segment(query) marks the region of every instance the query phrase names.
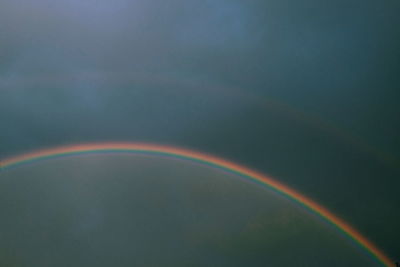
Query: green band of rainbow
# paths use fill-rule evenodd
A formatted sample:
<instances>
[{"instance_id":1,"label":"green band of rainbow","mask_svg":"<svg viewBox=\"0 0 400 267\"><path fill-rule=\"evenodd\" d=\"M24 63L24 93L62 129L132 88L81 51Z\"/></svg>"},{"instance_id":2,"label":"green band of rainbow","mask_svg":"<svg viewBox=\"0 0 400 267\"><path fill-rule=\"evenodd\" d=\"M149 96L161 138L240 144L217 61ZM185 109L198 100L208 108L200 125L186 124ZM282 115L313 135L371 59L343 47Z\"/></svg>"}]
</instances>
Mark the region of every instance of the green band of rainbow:
<instances>
[{"instance_id":1,"label":"green band of rainbow","mask_svg":"<svg viewBox=\"0 0 400 267\"><path fill-rule=\"evenodd\" d=\"M192 161L221 169L239 175L259 184L267 187L282 194L307 208L338 228L342 232L348 236L369 253L377 260L385 266L394 266L392 261L379 249L350 225L332 213L324 207L318 204L309 198L303 195L280 182L262 174L237 164L214 156L180 148L156 145L137 143L103 143L99 144L86 144L61 147L50 149L42 150L3 160L0 164L2 171L22 164L65 156L76 155L90 153L108 153L112 152L119 153L142 153L156 155L168 156Z\"/></svg>"}]
</instances>

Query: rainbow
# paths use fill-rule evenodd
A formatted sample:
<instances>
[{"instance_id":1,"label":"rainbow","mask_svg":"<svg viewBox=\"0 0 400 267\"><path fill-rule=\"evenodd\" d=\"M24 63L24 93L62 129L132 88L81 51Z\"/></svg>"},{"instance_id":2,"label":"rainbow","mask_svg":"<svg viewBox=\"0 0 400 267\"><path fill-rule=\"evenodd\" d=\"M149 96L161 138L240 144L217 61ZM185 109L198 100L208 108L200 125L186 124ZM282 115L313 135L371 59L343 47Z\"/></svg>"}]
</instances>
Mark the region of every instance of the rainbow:
<instances>
[{"instance_id":1,"label":"rainbow","mask_svg":"<svg viewBox=\"0 0 400 267\"><path fill-rule=\"evenodd\" d=\"M360 247L364 249L376 260L385 266L394 266L392 260L387 256L371 242L354 228L344 221L319 204L295 190L272 178L255 171L226 160L210 155L180 148L150 144L136 143L102 143L100 144L84 144L41 150L26 154L10 158L0 161L1 172L2 171L25 164L50 159L68 156L74 156L83 154L104 153L126 153L143 154L161 156L167 156L195 162L232 173L255 182L283 195L292 200L316 214L334 226L357 243Z\"/></svg>"}]
</instances>

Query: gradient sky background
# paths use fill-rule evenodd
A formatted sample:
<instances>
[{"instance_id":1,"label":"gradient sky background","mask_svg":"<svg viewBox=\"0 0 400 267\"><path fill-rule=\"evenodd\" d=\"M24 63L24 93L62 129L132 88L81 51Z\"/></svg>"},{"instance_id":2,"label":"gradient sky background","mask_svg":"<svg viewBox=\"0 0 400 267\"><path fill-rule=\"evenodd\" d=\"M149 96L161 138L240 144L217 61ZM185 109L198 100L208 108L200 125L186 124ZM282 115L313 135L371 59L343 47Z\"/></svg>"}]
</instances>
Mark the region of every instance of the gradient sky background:
<instances>
[{"instance_id":1,"label":"gradient sky background","mask_svg":"<svg viewBox=\"0 0 400 267\"><path fill-rule=\"evenodd\" d=\"M395 0L371 1L325 1L307 0L297 1L221 0L189 1L134 0L98 1L3 0L0 4L0 158L46 147L86 142L119 141L147 142L183 146L217 155L267 173L304 193L324 205L360 230L393 258L399 260L400 250L398 225L400 201L398 195L400 169L399 106L400 74L400 3Z\"/></svg>"}]
</instances>

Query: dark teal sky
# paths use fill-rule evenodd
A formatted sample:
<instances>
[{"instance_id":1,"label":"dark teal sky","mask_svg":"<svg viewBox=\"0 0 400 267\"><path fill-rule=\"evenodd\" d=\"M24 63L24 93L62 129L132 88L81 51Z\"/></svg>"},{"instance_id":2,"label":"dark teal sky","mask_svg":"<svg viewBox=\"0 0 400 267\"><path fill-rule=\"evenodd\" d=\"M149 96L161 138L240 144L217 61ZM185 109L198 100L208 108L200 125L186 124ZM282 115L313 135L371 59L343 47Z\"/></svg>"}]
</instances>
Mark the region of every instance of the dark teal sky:
<instances>
[{"instance_id":1,"label":"dark teal sky","mask_svg":"<svg viewBox=\"0 0 400 267\"><path fill-rule=\"evenodd\" d=\"M0 5L0 159L40 148L86 142L119 141L144 142L181 146L217 155L270 174L318 201L351 223L395 259L399 259L398 196L400 165L399 117L400 59L400 3L394 0L372 1L347 0L333 1L232 0L186 1L137 0L95 1L3 0Z\"/></svg>"}]
</instances>

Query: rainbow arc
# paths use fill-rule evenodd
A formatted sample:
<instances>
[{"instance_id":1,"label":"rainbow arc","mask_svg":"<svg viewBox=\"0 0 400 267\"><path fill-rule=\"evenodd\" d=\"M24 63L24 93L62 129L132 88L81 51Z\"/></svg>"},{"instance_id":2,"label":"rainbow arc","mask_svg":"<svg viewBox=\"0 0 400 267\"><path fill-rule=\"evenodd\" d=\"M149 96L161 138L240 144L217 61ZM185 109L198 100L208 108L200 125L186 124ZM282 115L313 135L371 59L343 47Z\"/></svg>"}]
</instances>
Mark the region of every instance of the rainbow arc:
<instances>
[{"instance_id":1,"label":"rainbow arc","mask_svg":"<svg viewBox=\"0 0 400 267\"><path fill-rule=\"evenodd\" d=\"M369 253L372 257L385 266L394 266L392 260L387 256L370 241L354 228L337 216L321 205L295 190L280 182L268 176L227 160L207 154L181 148L151 144L135 143L101 143L99 144L85 144L60 147L42 150L10 158L0 161L1 170L4 171L22 165L39 161L69 156L73 156L85 154L108 153L121 153L144 154L158 156L167 156L199 163L208 166L229 172L268 188L283 195L316 214L335 227L351 239L362 248Z\"/></svg>"}]
</instances>

